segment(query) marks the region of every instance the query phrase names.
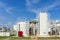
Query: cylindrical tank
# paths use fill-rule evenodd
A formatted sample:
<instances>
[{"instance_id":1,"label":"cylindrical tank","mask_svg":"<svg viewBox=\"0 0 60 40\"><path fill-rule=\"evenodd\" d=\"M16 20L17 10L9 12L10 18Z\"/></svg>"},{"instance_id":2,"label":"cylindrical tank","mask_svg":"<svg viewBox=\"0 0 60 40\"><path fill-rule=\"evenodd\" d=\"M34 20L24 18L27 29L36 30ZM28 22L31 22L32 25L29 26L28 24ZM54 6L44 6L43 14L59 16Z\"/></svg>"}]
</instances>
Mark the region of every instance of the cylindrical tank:
<instances>
[{"instance_id":1,"label":"cylindrical tank","mask_svg":"<svg viewBox=\"0 0 60 40\"><path fill-rule=\"evenodd\" d=\"M39 21L40 31L40 35L48 35L48 17L47 13L39 13Z\"/></svg>"},{"instance_id":2,"label":"cylindrical tank","mask_svg":"<svg viewBox=\"0 0 60 40\"><path fill-rule=\"evenodd\" d=\"M23 32L23 36L27 36L27 23L25 22L21 22L17 23L18 25L18 31L22 31Z\"/></svg>"}]
</instances>

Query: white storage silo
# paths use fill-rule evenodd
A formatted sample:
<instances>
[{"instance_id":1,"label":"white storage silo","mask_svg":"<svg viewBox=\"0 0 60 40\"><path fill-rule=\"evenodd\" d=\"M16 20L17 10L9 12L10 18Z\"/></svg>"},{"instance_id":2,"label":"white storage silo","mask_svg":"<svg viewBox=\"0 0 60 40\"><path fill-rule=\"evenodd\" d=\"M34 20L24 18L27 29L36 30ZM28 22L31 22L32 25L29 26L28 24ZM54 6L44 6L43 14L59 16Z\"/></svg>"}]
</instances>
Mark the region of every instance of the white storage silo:
<instances>
[{"instance_id":1,"label":"white storage silo","mask_svg":"<svg viewBox=\"0 0 60 40\"><path fill-rule=\"evenodd\" d=\"M17 25L13 25L13 30L17 31L18 27L17 29Z\"/></svg>"},{"instance_id":2,"label":"white storage silo","mask_svg":"<svg viewBox=\"0 0 60 40\"><path fill-rule=\"evenodd\" d=\"M40 31L40 35L48 35L48 14L46 13L39 13L39 23Z\"/></svg>"},{"instance_id":3,"label":"white storage silo","mask_svg":"<svg viewBox=\"0 0 60 40\"><path fill-rule=\"evenodd\" d=\"M23 36L27 36L27 23L25 22L21 22L17 23L18 27L18 31L22 31L23 32Z\"/></svg>"}]
</instances>

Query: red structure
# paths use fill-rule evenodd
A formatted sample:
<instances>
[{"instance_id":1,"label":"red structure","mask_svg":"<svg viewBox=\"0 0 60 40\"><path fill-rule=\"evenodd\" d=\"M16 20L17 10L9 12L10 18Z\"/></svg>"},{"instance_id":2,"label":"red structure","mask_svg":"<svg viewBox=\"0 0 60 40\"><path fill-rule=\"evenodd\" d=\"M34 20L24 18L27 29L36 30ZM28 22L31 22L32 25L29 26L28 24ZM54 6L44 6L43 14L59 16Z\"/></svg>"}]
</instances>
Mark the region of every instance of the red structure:
<instances>
[{"instance_id":1,"label":"red structure","mask_svg":"<svg viewBox=\"0 0 60 40\"><path fill-rule=\"evenodd\" d=\"M22 31L18 31L18 37L22 37L23 36L23 32Z\"/></svg>"}]
</instances>

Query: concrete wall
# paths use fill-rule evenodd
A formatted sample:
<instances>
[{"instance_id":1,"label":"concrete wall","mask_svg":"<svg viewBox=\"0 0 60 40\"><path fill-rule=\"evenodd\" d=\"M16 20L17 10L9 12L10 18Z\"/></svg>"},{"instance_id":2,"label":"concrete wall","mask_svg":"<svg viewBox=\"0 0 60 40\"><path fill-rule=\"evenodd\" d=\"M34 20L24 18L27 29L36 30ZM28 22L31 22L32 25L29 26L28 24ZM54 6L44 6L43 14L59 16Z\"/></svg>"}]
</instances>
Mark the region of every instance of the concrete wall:
<instances>
[{"instance_id":1,"label":"concrete wall","mask_svg":"<svg viewBox=\"0 0 60 40\"><path fill-rule=\"evenodd\" d=\"M10 32L0 32L0 36L10 36Z\"/></svg>"}]
</instances>

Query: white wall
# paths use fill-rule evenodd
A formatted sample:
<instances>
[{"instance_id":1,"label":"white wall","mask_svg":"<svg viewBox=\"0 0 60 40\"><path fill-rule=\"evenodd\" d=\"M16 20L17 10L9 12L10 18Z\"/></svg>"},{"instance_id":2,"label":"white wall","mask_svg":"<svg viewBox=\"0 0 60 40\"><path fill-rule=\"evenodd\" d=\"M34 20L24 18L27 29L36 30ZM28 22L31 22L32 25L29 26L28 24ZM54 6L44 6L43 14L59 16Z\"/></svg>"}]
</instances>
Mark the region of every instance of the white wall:
<instances>
[{"instance_id":1,"label":"white wall","mask_svg":"<svg viewBox=\"0 0 60 40\"><path fill-rule=\"evenodd\" d=\"M0 36L10 36L10 32L0 32Z\"/></svg>"},{"instance_id":2,"label":"white wall","mask_svg":"<svg viewBox=\"0 0 60 40\"><path fill-rule=\"evenodd\" d=\"M39 14L40 18L40 35L48 35L48 17L47 13L41 13Z\"/></svg>"}]
</instances>

